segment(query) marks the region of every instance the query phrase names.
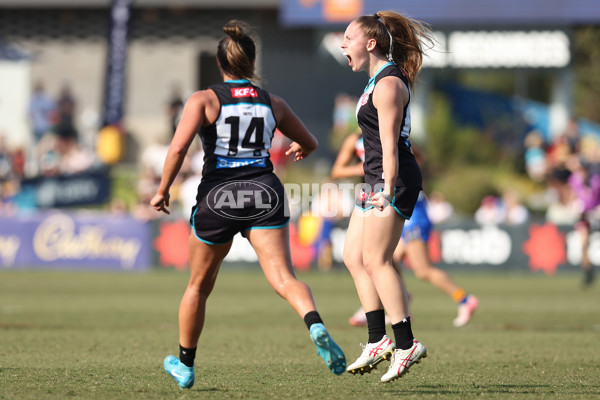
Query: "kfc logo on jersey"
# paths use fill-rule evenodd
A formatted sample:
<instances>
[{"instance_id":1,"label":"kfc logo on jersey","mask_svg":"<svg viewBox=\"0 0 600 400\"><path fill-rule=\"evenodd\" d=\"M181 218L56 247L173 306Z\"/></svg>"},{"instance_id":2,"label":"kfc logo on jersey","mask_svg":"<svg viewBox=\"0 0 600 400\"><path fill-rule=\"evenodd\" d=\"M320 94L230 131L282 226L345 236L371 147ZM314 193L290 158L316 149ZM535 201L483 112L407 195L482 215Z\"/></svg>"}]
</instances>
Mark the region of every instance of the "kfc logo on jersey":
<instances>
[{"instance_id":1,"label":"kfc logo on jersey","mask_svg":"<svg viewBox=\"0 0 600 400\"><path fill-rule=\"evenodd\" d=\"M250 87L245 87L241 88L231 88L232 97L235 98L254 97L258 97L258 93L257 92L254 88Z\"/></svg>"}]
</instances>

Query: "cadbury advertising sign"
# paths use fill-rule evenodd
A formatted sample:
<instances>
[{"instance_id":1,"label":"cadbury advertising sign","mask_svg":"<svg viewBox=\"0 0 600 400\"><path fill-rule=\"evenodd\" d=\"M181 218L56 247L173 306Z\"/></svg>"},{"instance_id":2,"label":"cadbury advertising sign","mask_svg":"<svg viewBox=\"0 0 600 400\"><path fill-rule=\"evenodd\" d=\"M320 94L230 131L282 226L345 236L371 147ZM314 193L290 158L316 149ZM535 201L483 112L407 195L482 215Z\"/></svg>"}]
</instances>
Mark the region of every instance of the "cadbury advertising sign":
<instances>
[{"instance_id":1,"label":"cadbury advertising sign","mask_svg":"<svg viewBox=\"0 0 600 400\"><path fill-rule=\"evenodd\" d=\"M145 223L126 216L115 216L84 214L51 213L15 218L0 218L0 267L5 269L40 268L127 270L147 270L151 266L150 227Z\"/></svg>"}]
</instances>

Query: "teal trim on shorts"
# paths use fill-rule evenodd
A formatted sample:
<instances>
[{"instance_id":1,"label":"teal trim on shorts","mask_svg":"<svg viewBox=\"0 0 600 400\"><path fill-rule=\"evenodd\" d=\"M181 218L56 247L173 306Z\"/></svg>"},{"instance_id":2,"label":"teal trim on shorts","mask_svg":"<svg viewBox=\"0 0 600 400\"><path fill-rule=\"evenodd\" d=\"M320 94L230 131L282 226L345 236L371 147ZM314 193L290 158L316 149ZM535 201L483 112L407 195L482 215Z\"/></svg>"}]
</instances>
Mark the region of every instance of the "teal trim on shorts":
<instances>
[{"instance_id":1,"label":"teal trim on shorts","mask_svg":"<svg viewBox=\"0 0 600 400\"><path fill-rule=\"evenodd\" d=\"M229 241L220 243L218 242L213 242L200 238L196 233L194 229L194 234L197 239L207 244L212 245L221 245L229 243L233 241L233 239Z\"/></svg>"},{"instance_id":2,"label":"teal trim on shorts","mask_svg":"<svg viewBox=\"0 0 600 400\"><path fill-rule=\"evenodd\" d=\"M232 240L220 243L216 242L212 242L201 238L198 236L196 231L194 222L195 220L195 215L198 209L197 206L193 213L192 220L192 224L191 224L194 235L197 239L207 244L212 245L221 245L229 243L233 241L233 237Z\"/></svg>"},{"instance_id":3,"label":"teal trim on shorts","mask_svg":"<svg viewBox=\"0 0 600 400\"><path fill-rule=\"evenodd\" d=\"M407 220L410 220L410 217L408 217L404 214L394 205L395 206L392 206L397 213L402 217ZM391 204L395 204L395 196L394 194ZM395 191L395 188L394 189Z\"/></svg>"},{"instance_id":4,"label":"teal trim on shorts","mask_svg":"<svg viewBox=\"0 0 600 400\"><path fill-rule=\"evenodd\" d=\"M395 195L394 195L391 202L389 206L392 206L395 211L403 218L407 220L410 220L410 217L408 217L404 214L394 205L393 206L391 205L395 203ZM374 206L370 206L369 208L363 208L355 204L355 208L357 208L362 211L365 212L369 210L374 208ZM383 188L382 190L379 191L383 191Z\"/></svg>"},{"instance_id":5,"label":"teal trim on shorts","mask_svg":"<svg viewBox=\"0 0 600 400\"><path fill-rule=\"evenodd\" d=\"M365 212L369 210L374 208L374 206L369 206L369 208L366 208L366 209L355 204L355 208L357 208L362 211Z\"/></svg>"},{"instance_id":6,"label":"teal trim on shorts","mask_svg":"<svg viewBox=\"0 0 600 400\"><path fill-rule=\"evenodd\" d=\"M395 211L403 218L407 220L410 220L410 217L408 217L399 210L396 206L392 206ZM355 208L356 208L364 212L374 208L374 206L370 206L369 208L363 208L355 204ZM395 196L394 196L390 205L395 203Z\"/></svg>"},{"instance_id":7,"label":"teal trim on shorts","mask_svg":"<svg viewBox=\"0 0 600 400\"><path fill-rule=\"evenodd\" d=\"M250 227L243 230L241 231L244 232L255 229L276 229L281 228L287 226L290 222L290 220L289 220L285 223L280 225L272 226L262 226Z\"/></svg>"},{"instance_id":8,"label":"teal trim on shorts","mask_svg":"<svg viewBox=\"0 0 600 400\"><path fill-rule=\"evenodd\" d=\"M410 220L410 217L408 217L399 210L397 210L399 209L395 207L397 206L393 206L394 210L402 217L407 220Z\"/></svg>"}]
</instances>

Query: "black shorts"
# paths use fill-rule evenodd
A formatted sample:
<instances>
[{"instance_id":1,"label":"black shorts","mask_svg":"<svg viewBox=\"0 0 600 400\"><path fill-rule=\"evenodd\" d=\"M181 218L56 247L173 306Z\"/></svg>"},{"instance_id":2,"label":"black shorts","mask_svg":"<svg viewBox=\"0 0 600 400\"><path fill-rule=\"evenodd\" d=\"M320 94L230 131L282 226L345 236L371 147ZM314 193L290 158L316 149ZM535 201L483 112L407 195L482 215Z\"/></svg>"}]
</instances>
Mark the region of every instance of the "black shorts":
<instances>
[{"instance_id":1,"label":"black shorts","mask_svg":"<svg viewBox=\"0 0 600 400\"><path fill-rule=\"evenodd\" d=\"M394 188L394 195L391 203L390 204L399 215L406 219L411 219L412 214L421 190L421 187L408 187L398 186ZM374 207L371 203L372 198L376 192L382 191L381 185L378 184L373 187L367 184L364 184L355 201L355 206L363 211L366 211Z\"/></svg>"},{"instance_id":2,"label":"black shorts","mask_svg":"<svg viewBox=\"0 0 600 400\"><path fill-rule=\"evenodd\" d=\"M208 244L224 244L232 241L235 234L252 229L273 229L283 227L289 223L289 213L283 185L274 173L265 174L238 180L233 179L223 182L201 182L198 189L197 204L193 207L190 222L195 235L200 240Z\"/></svg>"}]
</instances>

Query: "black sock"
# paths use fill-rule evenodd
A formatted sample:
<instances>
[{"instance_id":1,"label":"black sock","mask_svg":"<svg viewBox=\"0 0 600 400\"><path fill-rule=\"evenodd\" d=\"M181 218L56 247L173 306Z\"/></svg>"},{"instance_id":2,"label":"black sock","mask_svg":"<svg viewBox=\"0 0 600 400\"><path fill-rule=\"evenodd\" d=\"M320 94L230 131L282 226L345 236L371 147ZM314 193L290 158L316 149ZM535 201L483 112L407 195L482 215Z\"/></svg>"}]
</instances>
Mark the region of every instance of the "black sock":
<instances>
[{"instance_id":1,"label":"black sock","mask_svg":"<svg viewBox=\"0 0 600 400\"><path fill-rule=\"evenodd\" d=\"M393 330L397 348L404 350L408 349L412 347L414 338L411 327L410 317L408 317L402 321L392 325Z\"/></svg>"},{"instance_id":2,"label":"black sock","mask_svg":"<svg viewBox=\"0 0 600 400\"><path fill-rule=\"evenodd\" d=\"M306 314L303 319L306 325L309 330L312 325L316 323L323 323L319 314L317 311L311 311Z\"/></svg>"},{"instance_id":3,"label":"black sock","mask_svg":"<svg viewBox=\"0 0 600 400\"><path fill-rule=\"evenodd\" d=\"M386 333L385 324L385 313L383 309L365 313L367 321L368 331L369 336L368 343L376 343L380 341Z\"/></svg>"},{"instance_id":4,"label":"black sock","mask_svg":"<svg viewBox=\"0 0 600 400\"><path fill-rule=\"evenodd\" d=\"M189 367L193 367L196 354L196 348L191 349L185 348L180 345L180 361L185 365Z\"/></svg>"}]
</instances>

